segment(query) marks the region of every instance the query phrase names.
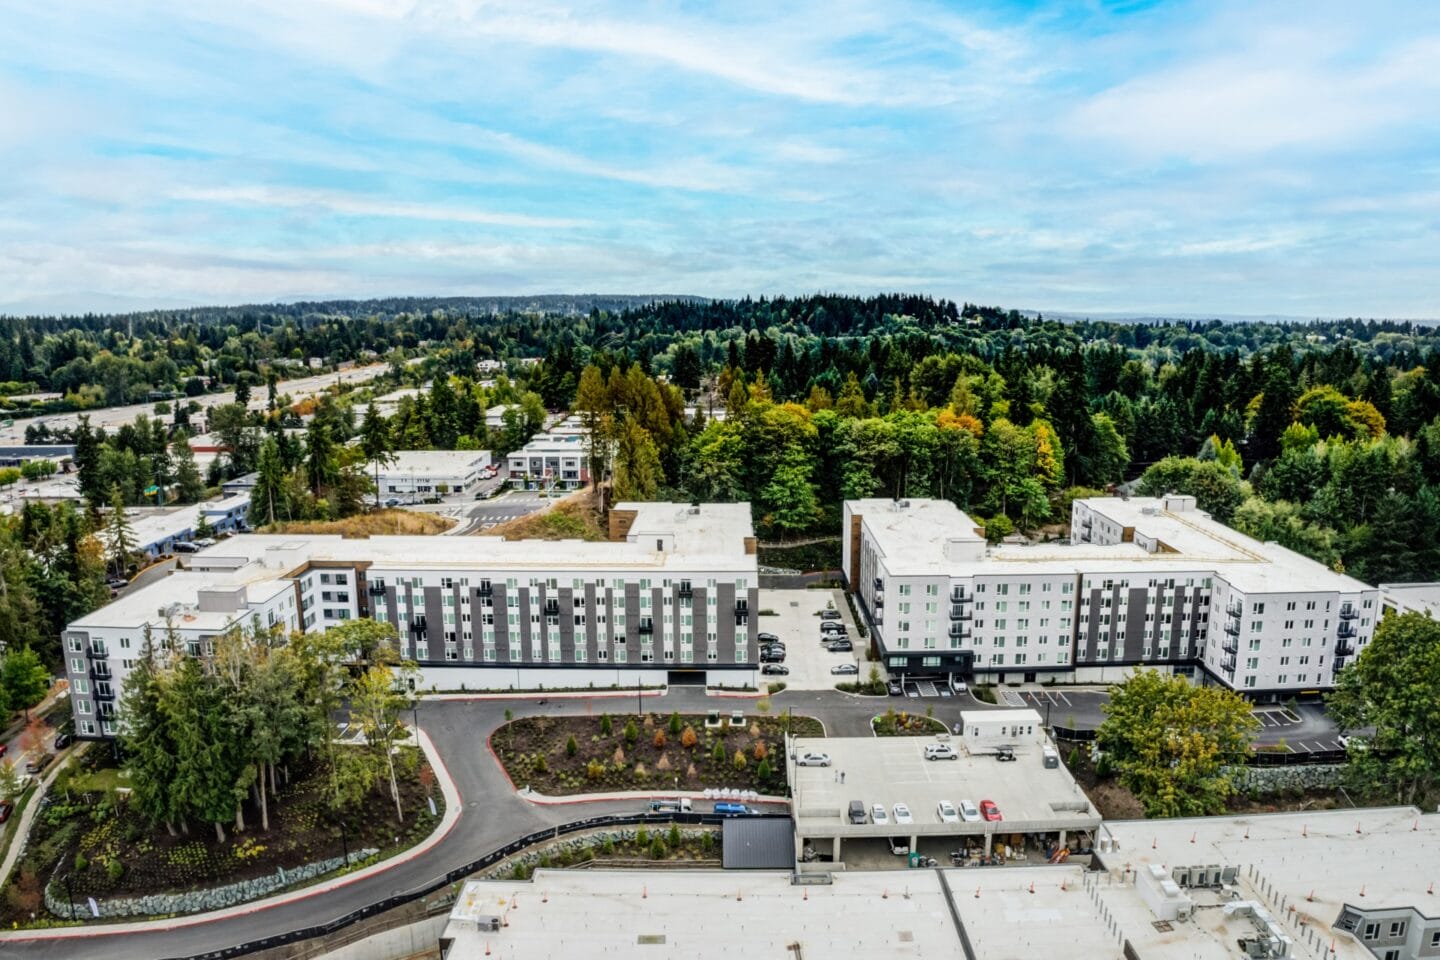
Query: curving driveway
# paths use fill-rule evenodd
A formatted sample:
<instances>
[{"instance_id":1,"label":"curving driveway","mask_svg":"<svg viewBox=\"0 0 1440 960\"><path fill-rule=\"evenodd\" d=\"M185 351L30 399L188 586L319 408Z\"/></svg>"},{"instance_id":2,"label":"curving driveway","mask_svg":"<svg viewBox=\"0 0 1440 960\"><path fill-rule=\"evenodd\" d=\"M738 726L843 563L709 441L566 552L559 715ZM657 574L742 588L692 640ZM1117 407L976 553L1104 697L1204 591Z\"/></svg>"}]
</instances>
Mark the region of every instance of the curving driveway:
<instances>
[{"instance_id":1,"label":"curving driveway","mask_svg":"<svg viewBox=\"0 0 1440 960\"><path fill-rule=\"evenodd\" d=\"M619 718L636 709L634 694L612 697L494 700L434 700L420 704L419 722L441 757L461 800L461 815L448 835L428 853L368 876L359 875L346 885L268 906L258 902L241 914L189 920L190 926L171 926L160 920L143 930L108 931L102 926L86 928L83 936L47 937L45 932L0 935L0 957L53 960L138 960L194 955L320 923L377 901L424 886L450 870L465 865L525 834L591 814L636 812L635 800L546 805L532 804L520 799L487 748L488 733L503 723L507 707L516 716L610 713ZM928 701L854 697L833 691L786 691L772 698L771 715L788 710L822 719L830 736L867 736L869 718L892 704L900 709L933 705L935 717L953 726L961 710L990 706L965 697ZM708 709L755 711L755 699L710 697L695 688L676 688L664 695L644 697L646 711L700 713Z\"/></svg>"}]
</instances>

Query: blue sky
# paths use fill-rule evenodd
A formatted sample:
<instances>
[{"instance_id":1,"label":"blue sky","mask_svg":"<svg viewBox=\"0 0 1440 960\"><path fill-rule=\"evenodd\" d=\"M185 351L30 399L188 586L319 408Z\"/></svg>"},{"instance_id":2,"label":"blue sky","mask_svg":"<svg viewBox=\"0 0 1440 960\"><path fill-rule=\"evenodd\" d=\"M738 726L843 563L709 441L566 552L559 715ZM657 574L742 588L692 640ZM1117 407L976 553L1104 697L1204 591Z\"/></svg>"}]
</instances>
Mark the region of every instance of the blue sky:
<instances>
[{"instance_id":1,"label":"blue sky","mask_svg":"<svg viewBox=\"0 0 1440 960\"><path fill-rule=\"evenodd\" d=\"M887 2L553 3L548 0L267 0L195 3L0 0L0 305L73 309L409 294L584 292L747 294L905 290L1050 312L1440 317L1440 3L1075 2L1062 4Z\"/></svg>"}]
</instances>

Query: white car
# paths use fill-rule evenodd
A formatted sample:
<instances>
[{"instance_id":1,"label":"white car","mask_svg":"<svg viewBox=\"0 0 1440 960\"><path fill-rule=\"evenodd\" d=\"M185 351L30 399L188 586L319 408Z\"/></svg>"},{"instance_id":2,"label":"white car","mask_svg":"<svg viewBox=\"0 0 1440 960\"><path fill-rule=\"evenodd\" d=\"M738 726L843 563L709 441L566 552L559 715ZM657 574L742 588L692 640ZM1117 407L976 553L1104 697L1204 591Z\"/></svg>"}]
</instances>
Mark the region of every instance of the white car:
<instances>
[{"instance_id":1,"label":"white car","mask_svg":"<svg viewBox=\"0 0 1440 960\"><path fill-rule=\"evenodd\" d=\"M960 822L960 816L954 805L949 800L940 800L937 806L937 812L940 822L945 823L956 823Z\"/></svg>"},{"instance_id":2,"label":"white car","mask_svg":"<svg viewBox=\"0 0 1440 960\"><path fill-rule=\"evenodd\" d=\"M982 818L978 808L971 800L961 800L959 806L960 816L966 822L979 822Z\"/></svg>"},{"instance_id":3,"label":"white car","mask_svg":"<svg viewBox=\"0 0 1440 960\"><path fill-rule=\"evenodd\" d=\"M945 744L927 744L924 750L924 756L926 760L954 760L958 759L958 755L952 746Z\"/></svg>"},{"instance_id":4,"label":"white car","mask_svg":"<svg viewBox=\"0 0 1440 960\"><path fill-rule=\"evenodd\" d=\"M893 809L893 816L895 824L913 824L913 817L907 805L903 803L896 803Z\"/></svg>"},{"instance_id":5,"label":"white car","mask_svg":"<svg viewBox=\"0 0 1440 960\"><path fill-rule=\"evenodd\" d=\"M872 822L877 825L884 825L889 823L888 815L884 804L874 804L872 807L871 816Z\"/></svg>"},{"instance_id":6,"label":"white car","mask_svg":"<svg viewBox=\"0 0 1440 960\"><path fill-rule=\"evenodd\" d=\"M831 765L831 759L827 753L808 752L799 756L796 761L797 766L812 766L827 767Z\"/></svg>"}]
</instances>

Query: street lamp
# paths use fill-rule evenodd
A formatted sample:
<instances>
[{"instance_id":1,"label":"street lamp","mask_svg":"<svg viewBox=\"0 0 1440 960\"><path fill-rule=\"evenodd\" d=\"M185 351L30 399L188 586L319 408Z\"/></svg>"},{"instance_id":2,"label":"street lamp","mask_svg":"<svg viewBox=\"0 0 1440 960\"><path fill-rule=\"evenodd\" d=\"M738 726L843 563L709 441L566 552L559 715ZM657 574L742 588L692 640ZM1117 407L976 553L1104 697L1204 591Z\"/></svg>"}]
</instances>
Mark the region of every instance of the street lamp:
<instances>
[{"instance_id":1,"label":"street lamp","mask_svg":"<svg viewBox=\"0 0 1440 960\"><path fill-rule=\"evenodd\" d=\"M70 879L69 872L64 875L63 882L67 893L67 897L69 904L69 917L73 922L76 918L76 911Z\"/></svg>"}]
</instances>

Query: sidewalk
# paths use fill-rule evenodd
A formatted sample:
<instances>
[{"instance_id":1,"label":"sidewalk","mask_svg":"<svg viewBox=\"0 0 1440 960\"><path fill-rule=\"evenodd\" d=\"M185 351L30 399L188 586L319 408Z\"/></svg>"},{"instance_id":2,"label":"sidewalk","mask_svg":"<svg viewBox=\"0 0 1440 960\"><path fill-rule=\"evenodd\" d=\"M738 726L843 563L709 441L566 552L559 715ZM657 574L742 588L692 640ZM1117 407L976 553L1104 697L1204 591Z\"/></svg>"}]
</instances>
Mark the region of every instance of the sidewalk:
<instances>
[{"instance_id":1,"label":"sidewalk","mask_svg":"<svg viewBox=\"0 0 1440 960\"><path fill-rule=\"evenodd\" d=\"M540 690L497 692L453 693L442 693L422 694L418 699L423 701L522 700L532 702L543 700L578 700L629 697L637 697L637 691L607 688L593 691L576 691L554 692ZM641 694L645 697L662 697L668 694L668 687L646 687Z\"/></svg>"},{"instance_id":2,"label":"sidewalk","mask_svg":"<svg viewBox=\"0 0 1440 960\"><path fill-rule=\"evenodd\" d=\"M49 786L62 769L76 756L79 748L68 750L65 756L51 763L49 768L37 784L17 824L4 860L0 865L0 886L5 886L24 846L34 817Z\"/></svg>"},{"instance_id":3,"label":"sidewalk","mask_svg":"<svg viewBox=\"0 0 1440 960\"><path fill-rule=\"evenodd\" d=\"M446 802L445 812L439 825L422 844L360 870L292 891L217 911L164 920L124 922L90 926L18 931L0 931L0 942L103 937L140 932L153 932L194 926L247 915L277 906L316 897L383 872L424 855L441 843L459 821L462 811L458 789L428 736L421 730L421 745L433 769Z\"/></svg>"},{"instance_id":4,"label":"sidewalk","mask_svg":"<svg viewBox=\"0 0 1440 960\"><path fill-rule=\"evenodd\" d=\"M707 797L704 791L626 791L586 794L558 797L541 794L527 787L517 791L517 796L529 802L542 805L554 805L599 802L609 802L633 800L647 802L662 799L687 798L693 800L716 800L714 796ZM774 804L789 806L790 800L784 797L761 795L754 799L735 802Z\"/></svg>"}]
</instances>

